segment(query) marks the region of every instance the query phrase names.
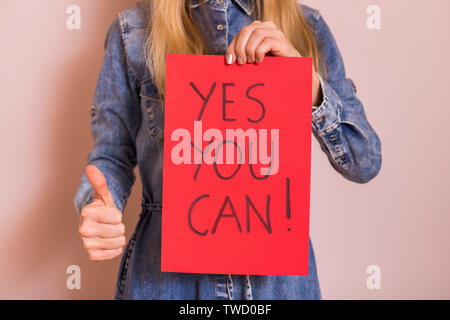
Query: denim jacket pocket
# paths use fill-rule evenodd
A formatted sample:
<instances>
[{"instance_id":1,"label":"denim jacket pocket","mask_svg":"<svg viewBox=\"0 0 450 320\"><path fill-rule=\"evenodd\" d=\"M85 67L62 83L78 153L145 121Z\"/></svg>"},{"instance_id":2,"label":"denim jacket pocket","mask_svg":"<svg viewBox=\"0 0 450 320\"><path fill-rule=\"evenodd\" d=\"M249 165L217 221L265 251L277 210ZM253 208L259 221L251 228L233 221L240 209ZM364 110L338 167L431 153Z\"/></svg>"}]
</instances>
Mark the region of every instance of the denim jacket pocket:
<instances>
[{"instance_id":1,"label":"denim jacket pocket","mask_svg":"<svg viewBox=\"0 0 450 320\"><path fill-rule=\"evenodd\" d=\"M144 81L141 85L140 95L141 101L141 108L145 123L147 127L148 132L153 139L159 144L163 144L164 134L164 114L161 103L156 86L150 81Z\"/></svg>"}]
</instances>

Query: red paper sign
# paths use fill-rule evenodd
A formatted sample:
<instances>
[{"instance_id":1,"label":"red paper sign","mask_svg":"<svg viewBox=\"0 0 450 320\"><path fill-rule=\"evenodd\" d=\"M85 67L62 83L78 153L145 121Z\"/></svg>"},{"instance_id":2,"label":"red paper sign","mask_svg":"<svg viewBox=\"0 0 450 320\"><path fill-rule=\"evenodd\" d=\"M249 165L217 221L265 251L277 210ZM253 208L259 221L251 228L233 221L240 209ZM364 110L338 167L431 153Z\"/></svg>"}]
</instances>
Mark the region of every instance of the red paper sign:
<instances>
[{"instance_id":1,"label":"red paper sign","mask_svg":"<svg viewBox=\"0 0 450 320\"><path fill-rule=\"evenodd\" d=\"M165 111L162 231L162 271L194 273L280 275L308 275L308 267L311 138L312 62L311 58L290 58L266 57L261 64L226 65L223 56L181 55L170 54L167 59Z\"/></svg>"}]
</instances>

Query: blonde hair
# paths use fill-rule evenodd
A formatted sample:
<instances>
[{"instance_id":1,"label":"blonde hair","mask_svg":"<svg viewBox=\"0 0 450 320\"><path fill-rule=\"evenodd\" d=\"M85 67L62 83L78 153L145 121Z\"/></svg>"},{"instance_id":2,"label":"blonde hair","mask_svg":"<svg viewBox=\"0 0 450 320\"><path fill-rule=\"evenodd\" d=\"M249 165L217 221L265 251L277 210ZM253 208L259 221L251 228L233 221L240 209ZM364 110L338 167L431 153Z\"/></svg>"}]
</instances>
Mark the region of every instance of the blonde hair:
<instances>
[{"instance_id":1,"label":"blonde hair","mask_svg":"<svg viewBox=\"0 0 450 320\"><path fill-rule=\"evenodd\" d=\"M204 34L201 29L193 21L189 5L190 0L151 0L150 9L149 36L145 45L145 59L153 77L153 81L158 89L162 102L165 90L165 76L166 54L170 53L181 54L208 54ZM312 29L302 12L297 0L253 0L257 20L264 21L272 21L286 36L299 53L305 57L312 57L315 70L324 76L325 71Z\"/></svg>"}]
</instances>

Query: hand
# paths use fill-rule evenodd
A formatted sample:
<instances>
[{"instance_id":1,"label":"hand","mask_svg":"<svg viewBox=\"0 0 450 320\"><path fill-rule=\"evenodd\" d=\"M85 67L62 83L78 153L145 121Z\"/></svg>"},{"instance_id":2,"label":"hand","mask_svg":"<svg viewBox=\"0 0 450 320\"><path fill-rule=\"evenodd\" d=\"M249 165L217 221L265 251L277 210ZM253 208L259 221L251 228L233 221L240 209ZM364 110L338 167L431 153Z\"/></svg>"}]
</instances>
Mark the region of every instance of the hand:
<instances>
[{"instance_id":1,"label":"hand","mask_svg":"<svg viewBox=\"0 0 450 320\"><path fill-rule=\"evenodd\" d=\"M78 230L83 242L83 246L87 250L90 260L95 261L101 261L110 260L120 255L126 242L125 235L125 227L122 221L122 214L115 206L113 198L107 187L107 183L105 178L101 171L96 167L89 164L86 168L86 175L94 189L94 197L93 202L83 208L81 212L81 223Z\"/></svg>"},{"instance_id":2,"label":"hand","mask_svg":"<svg viewBox=\"0 0 450 320\"><path fill-rule=\"evenodd\" d=\"M233 39L226 51L226 61L228 65L236 62L240 65L247 63L254 63L258 64L262 62L266 54L270 52L275 56L284 57L301 57L301 55L292 45L281 30L279 30L273 22L269 21L264 22L258 21L254 21L253 23L243 28ZM322 101L320 86L320 81L313 66L312 81L312 105L318 106Z\"/></svg>"}]
</instances>

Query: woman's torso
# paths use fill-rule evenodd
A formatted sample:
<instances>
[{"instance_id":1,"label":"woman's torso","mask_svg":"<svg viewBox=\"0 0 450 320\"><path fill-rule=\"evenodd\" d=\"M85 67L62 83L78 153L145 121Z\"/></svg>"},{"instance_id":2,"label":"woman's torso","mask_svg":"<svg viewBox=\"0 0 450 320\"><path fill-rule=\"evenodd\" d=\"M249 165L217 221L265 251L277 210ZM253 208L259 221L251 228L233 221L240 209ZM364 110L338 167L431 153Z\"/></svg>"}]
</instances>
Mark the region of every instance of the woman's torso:
<instances>
[{"instance_id":1,"label":"woman's torso","mask_svg":"<svg viewBox=\"0 0 450 320\"><path fill-rule=\"evenodd\" d=\"M249 277L234 275L230 278L226 275L206 275L171 273L161 273L160 268L161 242L161 216L163 165L163 146L164 116L160 103L156 87L153 83L148 69L145 64L144 45L149 35L146 26L149 17L147 1L143 1L119 14L123 40L129 65L139 84L141 123L136 140L137 159L143 188L143 203L139 222L123 256L117 284L116 298L131 299L228 299L230 295L234 299L317 299L321 298L313 249L310 241L309 260L309 277L286 276L253 276ZM210 0L205 4L213 26L214 37L208 37L208 48L210 54L224 54L228 45L241 28L251 23L254 19L249 0ZM202 10L198 1L191 1L194 19L203 22ZM315 19L316 11L304 6L303 11L309 21ZM198 25L209 25L205 22Z\"/></svg>"}]
</instances>

